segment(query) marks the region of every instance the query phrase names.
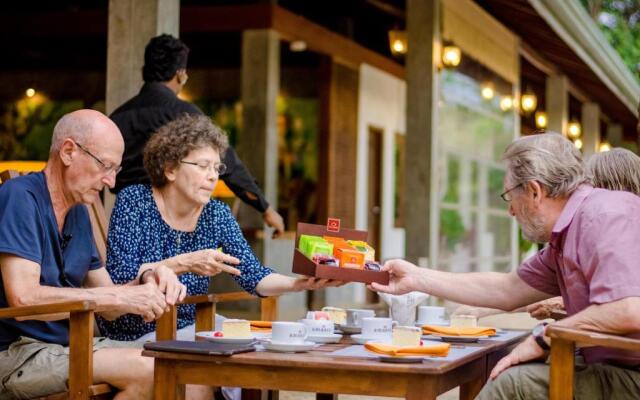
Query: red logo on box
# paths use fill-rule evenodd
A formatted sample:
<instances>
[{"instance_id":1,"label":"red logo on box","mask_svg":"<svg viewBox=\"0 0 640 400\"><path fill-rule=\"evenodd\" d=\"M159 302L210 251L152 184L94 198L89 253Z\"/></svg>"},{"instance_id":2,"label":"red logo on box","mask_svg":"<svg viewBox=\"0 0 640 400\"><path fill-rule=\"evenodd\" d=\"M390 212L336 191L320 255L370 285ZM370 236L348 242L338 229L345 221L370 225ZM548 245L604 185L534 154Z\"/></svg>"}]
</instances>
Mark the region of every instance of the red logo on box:
<instances>
[{"instance_id":1,"label":"red logo on box","mask_svg":"<svg viewBox=\"0 0 640 400\"><path fill-rule=\"evenodd\" d=\"M340 230L340 219L336 218L328 218L327 225L327 231L332 232L339 232Z\"/></svg>"}]
</instances>

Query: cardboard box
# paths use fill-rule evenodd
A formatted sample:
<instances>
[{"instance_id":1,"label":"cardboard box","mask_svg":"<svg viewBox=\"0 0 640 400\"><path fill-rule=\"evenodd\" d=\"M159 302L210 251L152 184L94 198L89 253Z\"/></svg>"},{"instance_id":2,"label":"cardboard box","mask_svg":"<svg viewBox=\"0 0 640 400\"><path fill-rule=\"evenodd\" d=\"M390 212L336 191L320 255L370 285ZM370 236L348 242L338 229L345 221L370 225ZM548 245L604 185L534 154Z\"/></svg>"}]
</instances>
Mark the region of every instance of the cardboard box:
<instances>
[{"instance_id":1,"label":"cardboard box","mask_svg":"<svg viewBox=\"0 0 640 400\"><path fill-rule=\"evenodd\" d=\"M292 272L303 275L321 278L339 280L349 282L357 282L368 283L375 282L386 285L389 281L389 276L388 272L363 270L322 265L316 264L298 249L300 236L304 234L318 236L328 236L341 237L347 240L367 241L368 232L364 231L345 229L340 229L339 221L336 228L335 220L331 220L328 226L312 224L298 223L297 228L293 261Z\"/></svg>"}]
</instances>

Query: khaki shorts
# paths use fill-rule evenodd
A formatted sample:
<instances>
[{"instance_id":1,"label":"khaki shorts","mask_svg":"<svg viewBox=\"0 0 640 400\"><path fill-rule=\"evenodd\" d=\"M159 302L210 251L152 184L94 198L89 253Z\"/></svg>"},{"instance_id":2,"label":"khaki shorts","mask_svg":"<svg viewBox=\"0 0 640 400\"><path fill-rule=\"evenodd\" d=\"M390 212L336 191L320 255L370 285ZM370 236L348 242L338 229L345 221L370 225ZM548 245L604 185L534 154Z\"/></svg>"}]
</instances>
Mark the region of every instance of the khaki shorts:
<instances>
[{"instance_id":1,"label":"khaki shorts","mask_svg":"<svg viewBox=\"0 0 640 400\"><path fill-rule=\"evenodd\" d=\"M0 400L11 399L29 399L67 391L68 372L69 366L69 347L41 342L27 337L22 337L10 345L8 349L0 352ZM141 343L116 341L107 338L95 337L93 347L94 352L101 349L122 347L131 348L141 347Z\"/></svg>"}]
</instances>

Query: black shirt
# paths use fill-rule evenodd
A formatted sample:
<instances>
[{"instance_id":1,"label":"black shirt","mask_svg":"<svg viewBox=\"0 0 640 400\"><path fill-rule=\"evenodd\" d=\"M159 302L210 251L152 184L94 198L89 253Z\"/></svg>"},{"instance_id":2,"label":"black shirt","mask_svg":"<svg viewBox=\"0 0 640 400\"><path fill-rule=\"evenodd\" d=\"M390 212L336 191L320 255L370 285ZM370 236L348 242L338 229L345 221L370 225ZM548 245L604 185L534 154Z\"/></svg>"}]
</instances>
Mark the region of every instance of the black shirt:
<instances>
[{"instance_id":1,"label":"black shirt","mask_svg":"<svg viewBox=\"0 0 640 400\"><path fill-rule=\"evenodd\" d=\"M122 171L116 176L116 184L112 192L117 193L126 186L141 183L151 183L143 165L143 149L149 138L162 126L184 113L203 114L197 107L187 102L180 100L170 88L160 82L144 83L139 94L129 100L113 112L110 117L119 128L124 138L125 148L122 163ZM229 147L222 161L227 165L227 171L220 177L233 192L237 196L263 214L269 205L256 182L242 162L233 148Z\"/></svg>"}]
</instances>

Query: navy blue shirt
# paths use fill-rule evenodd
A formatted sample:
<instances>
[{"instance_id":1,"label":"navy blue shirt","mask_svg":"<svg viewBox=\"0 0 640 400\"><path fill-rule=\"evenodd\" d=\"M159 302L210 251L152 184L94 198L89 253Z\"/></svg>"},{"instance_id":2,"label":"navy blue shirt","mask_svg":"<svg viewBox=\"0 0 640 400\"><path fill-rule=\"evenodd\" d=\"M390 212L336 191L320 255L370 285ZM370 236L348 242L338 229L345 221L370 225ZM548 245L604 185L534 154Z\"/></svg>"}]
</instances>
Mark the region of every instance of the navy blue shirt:
<instances>
[{"instance_id":1,"label":"navy blue shirt","mask_svg":"<svg viewBox=\"0 0 640 400\"><path fill-rule=\"evenodd\" d=\"M102 267L94 241L87 207L81 204L72 207L67 213L61 235L58 228L44 173L40 172L12 179L0 186L0 253L8 253L39 264L41 268L40 284L55 287L81 287L88 271ZM4 350L21 336L26 336L42 341L67 346L69 341L69 331L68 320L46 322L42 321L17 321L13 319L1 319L0 324L0 351ZM7 307L4 283L0 274L0 308Z\"/></svg>"}]
</instances>

